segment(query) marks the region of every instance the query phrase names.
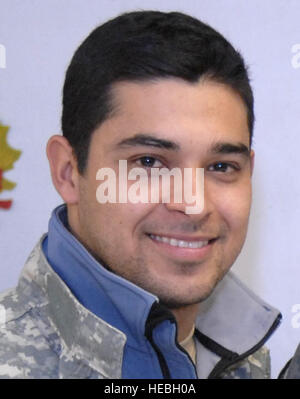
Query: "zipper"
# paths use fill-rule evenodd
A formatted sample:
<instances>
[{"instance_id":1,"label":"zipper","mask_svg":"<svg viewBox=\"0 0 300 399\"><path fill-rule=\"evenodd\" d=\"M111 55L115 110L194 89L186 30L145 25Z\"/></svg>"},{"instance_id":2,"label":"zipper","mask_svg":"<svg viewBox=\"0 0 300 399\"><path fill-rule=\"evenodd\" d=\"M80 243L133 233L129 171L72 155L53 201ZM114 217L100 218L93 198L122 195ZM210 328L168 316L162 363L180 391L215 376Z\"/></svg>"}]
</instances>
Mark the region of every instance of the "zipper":
<instances>
[{"instance_id":1,"label":"zipper","mask_svg":"<svg viewBox=\"0 0 300 399\"><path fill-rule=\"evenodd\" d=\"M146 322L145 329L145 335L156 353L158 359L162 374L164 379L171 379L170 371L166 361L161 351L154 341L153 336L153 329L159 324L164 321L169 320L173 323L176 322L175 318L169 310L158 303L154 302L151 308Z\"/></svg>"},{"instance_id":2,"label":"zipper","mask_svg":"<svg viewBox=\"0 0 300 399\"><path fill-rule=\"evenodd\" d=\"M175 342L177 348L186 354L186 355L192 364L195 372L196 378L197 380L198 378L198 376L196 366L188 352L181 346L180 345L177 340L177 336Z\"/></svg>"},{"instance_id":3,"label":"zipper","mask_svg":"<svg viewBox=\"0 0 300 399\"><path fill-rule=\"evenodd\" d=\"M154 341L152 335L152 330L151 333L146 335L149 341L156 353L158 359L162 374L164 379L171 379L170 371L166 361L161 351Z\"/></svg>"},{"instance_id":4,"label":"zipper","mask_svg":"<svg viewBox=\"0 0 300 399\"><path fill-rule=\"evenodd\" d=\"M177 335L177 323L175 318L171 312L168 309L157 303L154 303L150 311L146 324L145 335L156 353L160 366L162 373L164 379L172 379L168 365L163 354L159 348L154 341L152 334L154 329L157 325L163 321L169 320L171 323L175 324L176 331L176 335L175 342L177 348L187 356L193 366L195 373L197 379L197 374L196 367L190 356L186 350L178 344Z\"/></svg>"},{"instance_id":5,"label":"zipper","mask_svg":"<svg viewBox=\"0 0 300 399\"><path fill-rule=\"evenodd\" d=\"M155 343L152 336L152 332L151 330L151 334L147 333L147 337L150 343L155 351L157 355L160 366L162 373L164 379L172 379L167 363L161 351L157 345ZM184 348L180 346L178 342L176 337L175 341L176 347L186 355L190 361L193 366L195 372L196 378L197 380L197 372L196 367L189 354ZM177 324L176 326L176 330L177 328ZM176 323L176 321L175 320L175 325Z\"/></svg>"},{"instance_id":6,"label":"zipper","mask_svg":"<svg viewBox=\"0 0 300 399\"><path fill-rule=\"evenodd\" d=\"M238 355L234 353L232 353L232 357L228 359L222 358L211 372L208 377L208 379L215 379L219 378L221 373L223 372L229 367L235 363L236 363L244 359L252 354L258 350L268 339L273 333L280 323L282 318L282 314L279 314L266 334L255 346L241 355Z\"/></svg>"}]
</instances>

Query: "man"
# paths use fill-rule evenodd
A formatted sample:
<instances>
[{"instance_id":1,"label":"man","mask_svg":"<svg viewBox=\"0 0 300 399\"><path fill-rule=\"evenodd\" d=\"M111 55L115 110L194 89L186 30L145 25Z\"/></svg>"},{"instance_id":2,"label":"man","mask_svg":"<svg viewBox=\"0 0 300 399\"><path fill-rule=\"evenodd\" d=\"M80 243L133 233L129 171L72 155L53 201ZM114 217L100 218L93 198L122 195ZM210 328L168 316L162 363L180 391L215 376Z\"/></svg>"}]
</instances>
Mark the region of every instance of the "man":
<instances>
[{"instance_id":1,"label":"man","mask_svg":"<svg viewBox=\"0 0 300 399\"><path fill-rule=\"evenodd\" d=\"M77 50L67 71L63 94L62 136L54 136L48 141L47 151L53 182L65 204L55 209L50 219L48 234L43 236L29 257L16 288L2 296L1 303L6 311L6 321L0 332L0 373L1 377L24 378L266 378L270 376L268 351L263 345L278 325L281 317L280 313L257 297L229 272L245 241L251 201L251 178L255 154L251 148L254 117L252 92L244 63L239 53L216 31L194 18L178 13L167 13L146 11L124 14L95 29ZM119 160L126 163L128 173L138 168L151 178L153 169L193 171L189 189L197 187L199 170L204 170L204 202L201 212L187 212L187 200L175 201L175 178L170 188L174 195L164 202L160 185L159 201L101 201L112 187L99 194L101 172L113 171L120 177ZM134 183L129 176L115 190L119 195L126 181L128 194Z\"/></svg>"}]
</instances>

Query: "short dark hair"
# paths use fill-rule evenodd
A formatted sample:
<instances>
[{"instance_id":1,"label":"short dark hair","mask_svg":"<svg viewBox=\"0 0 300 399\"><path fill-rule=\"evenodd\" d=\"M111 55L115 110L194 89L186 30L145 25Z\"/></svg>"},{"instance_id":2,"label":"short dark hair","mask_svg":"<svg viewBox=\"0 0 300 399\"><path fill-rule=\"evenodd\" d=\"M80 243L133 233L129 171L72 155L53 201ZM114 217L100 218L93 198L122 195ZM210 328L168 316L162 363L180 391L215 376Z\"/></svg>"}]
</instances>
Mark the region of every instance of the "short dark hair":
<instances>
[{"instance_id":1,"label":"short dark hair","mask_svg":"<svg viewBox=\"0 0 300 399\"><path fill-rule=\"evenodd\" d=\"M112 84L121 81L145 81L160 78L176 77L191 82L196 82L201 76L227 85L234 89L245 103L248 115L249 141L251 146L254 122L253 97L246 66L242 57L222 35L206 24L190 16L177 12L137 11L123 14L96 28L84 41L76 51L67 70L63 93L62 132L72 147L77 159L79 173L83 174L86 166L91 135L100 124L112 114L113 106L111 91Z\"/></svg>"}]
</instances>

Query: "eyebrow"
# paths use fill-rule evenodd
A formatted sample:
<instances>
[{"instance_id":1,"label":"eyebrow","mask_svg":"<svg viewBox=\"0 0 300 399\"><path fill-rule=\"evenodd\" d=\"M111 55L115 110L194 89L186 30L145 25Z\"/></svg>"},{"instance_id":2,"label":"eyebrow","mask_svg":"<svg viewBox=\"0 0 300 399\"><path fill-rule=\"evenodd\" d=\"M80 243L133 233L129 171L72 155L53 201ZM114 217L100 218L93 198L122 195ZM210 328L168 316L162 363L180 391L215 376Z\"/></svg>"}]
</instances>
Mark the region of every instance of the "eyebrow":
<instances>
[{"instance_id":1,"label":"eyebrow","mask_svg":"<svg viewBox=\"0 0 300 399\"><path fill-rule=\"evenodd\" d=\"M170 150L177 151L181 150L180 149L180 145L178 143L171 141L163 139L160 139L156 137L149 134L137 134L132 137L123 140L117 143L116 147L121 147L134 146L132 147L141 146L148 146L153 147Z\"/></svg>"},{"instance_id":2,"label":"eyebrow","mask_svg":"<svg viewBox=\"0 0 300 399\"><path fill-rule=\"evenodd\" d=\"M245 144L241 143L234 144L230 143L217 143L217 144L213 146L212 151L213 153L220 154L240 154L244 155L247 157L251 156L250 155L250 150Z\"/></svg>"},{"instance_id":3,"label":"eyebrow","mask_svg":"<svg viewBox=\"0 0 300 399\"><path fill-rule=\"evenodd\" d=\"M180 145L176 142L168 140L158 138L150 134L144 134L140 133L135 135L132 137L124 139L117 143L116 146L120 148L125 147L129 147L146 146L164 149L178 151L181 149ZM241 143L234 144L232 143L222 142L216 144L212 147L211 152L217 154L240 154L250 157L250 150L245 144Z\"/></svg>"}]
</instances>

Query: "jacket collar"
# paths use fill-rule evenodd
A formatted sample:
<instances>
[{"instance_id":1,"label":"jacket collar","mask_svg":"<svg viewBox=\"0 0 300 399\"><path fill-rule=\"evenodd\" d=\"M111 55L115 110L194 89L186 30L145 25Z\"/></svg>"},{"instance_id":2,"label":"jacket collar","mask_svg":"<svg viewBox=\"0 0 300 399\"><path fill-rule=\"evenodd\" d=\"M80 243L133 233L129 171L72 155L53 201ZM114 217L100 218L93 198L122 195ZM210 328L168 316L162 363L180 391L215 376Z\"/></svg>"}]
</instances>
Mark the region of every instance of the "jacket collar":
<instances>
[{"instance_id":1,"label":"jacket collar","mask_svg":"<svg viewBox=\"0 0 300 399\"><path fill-rule=\"evenodd\" d=\"M220 283L219 283L210 297L200 305L201 307L196 322L196 327L204 334L228 350L240 355L249 351L264 339L274 324L281 319L281 315L279 311L264 301L248 288L230 271Z\"/></svg>"},{"instance_id":2,"label":"jacket collar","mask_svg":"<svg viewBox=\"0 0 300 399\"><path fill-rule=\"evenodd\" d=\"M66 205L61 205L54 210L50 219L49 226L48 236L46 240L47 244L42 246L49 264L51 265L54 270L63 280L83 306L88 309L94 314L119 330L125 333L131 345L139 347L144 339L145 326L148 315L154 302L158 302L158 298L127 280L111 272L102 266L85 248L68 229Z\"/></svg>"},{"instance_id":3,"label":"jacket collar","mask_svg":"<svg viewBox=\"0 0 300 399\"><path fill-rule=\"evenodd\" d=\"M28 306L43 305L47 306L51 323L63 340L70 354L83 358L96 370L108 378L120 378L122 373L122 360L123 352L126 341L130 335L144 339L145 322L151 307L157 298L126 280L110 272L101 266L77 240L69 231L63 236L58 235L58 240L61 244L60 249L68 255L74 250L79 260L85 265L91 262L96 265L101 276L105 296L111 299L111 307L120 313L120 319L126 318L126 325L134 326L132 331L124 331L123 326L117 326L86 308L74 295L72 291L49 263L42 249L42 244L46 237L45 234L41 239L30 255L21 275L19 283L19 292L28 297ZM219 284L209 298L201 304L201 308L197 319L196 326L201 332L229 350L239 354L245 353L250 350L262 340L280 314L277 310L263 301L241 283L230 271ZM128 312L128 307L132 305L137 311ZM67 264L74 266L77 258L73 258L72 262ZM133 302L129 305L128 300Z\"/></svg>"}]
</instances>

